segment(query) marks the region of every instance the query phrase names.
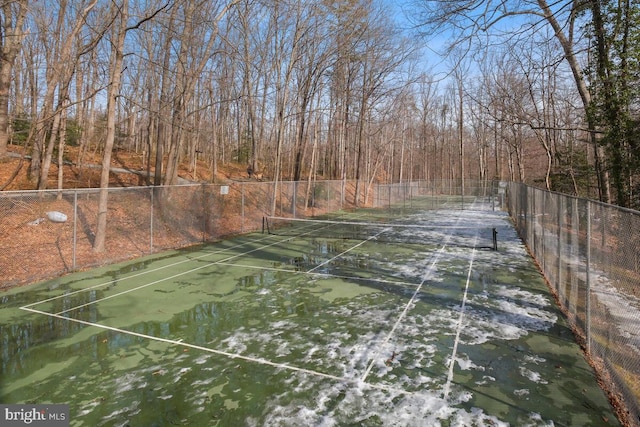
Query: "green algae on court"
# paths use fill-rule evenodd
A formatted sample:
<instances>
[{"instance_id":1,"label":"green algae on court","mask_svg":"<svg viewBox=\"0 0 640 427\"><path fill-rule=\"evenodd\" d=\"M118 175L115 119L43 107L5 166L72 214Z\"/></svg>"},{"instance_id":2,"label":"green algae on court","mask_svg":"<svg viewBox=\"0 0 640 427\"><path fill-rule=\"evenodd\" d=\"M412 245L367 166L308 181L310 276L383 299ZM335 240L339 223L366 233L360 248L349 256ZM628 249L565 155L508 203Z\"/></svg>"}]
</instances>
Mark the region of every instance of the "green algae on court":
<instances>
[{"instance_id":1,"label":"green algae on court","mask_svg":"<svg viewBox=\"0 0 640 427\"><path fill-rule=\"evenodd\" d=\"M482 221L500 226L501 239L499 252L457 247L439 248L439 242L414 245L368 242L355 248L353 242L327 239L287 239L259 234L92 270L0 294L0 334L1 350L0 401L4 403L69 403L72 425L329 425L441 425L586 426L619 425L607 400L538 272L503 213L485 212ZM25 306L39 312L21 310Z\"/></svg>"}]
</instances>

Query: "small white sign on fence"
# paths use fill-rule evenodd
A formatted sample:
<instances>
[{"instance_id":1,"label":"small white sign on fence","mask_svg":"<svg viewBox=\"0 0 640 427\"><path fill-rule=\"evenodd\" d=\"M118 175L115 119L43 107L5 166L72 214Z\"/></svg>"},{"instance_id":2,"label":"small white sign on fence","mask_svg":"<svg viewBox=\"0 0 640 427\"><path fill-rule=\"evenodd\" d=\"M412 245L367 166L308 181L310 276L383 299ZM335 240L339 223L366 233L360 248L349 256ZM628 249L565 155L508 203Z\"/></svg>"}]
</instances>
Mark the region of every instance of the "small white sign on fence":
<instances>
[{"instance_id":1,"label":"small white sign on fence","mask_svg":"<svg viewBox=\"0 0 640 427\"><path fill-rule=\"evenodd\" d=\"M225 185L220 187L220 194L223 195L227 195L229 192L229 186Z\"/></svg>"}]
</instances>

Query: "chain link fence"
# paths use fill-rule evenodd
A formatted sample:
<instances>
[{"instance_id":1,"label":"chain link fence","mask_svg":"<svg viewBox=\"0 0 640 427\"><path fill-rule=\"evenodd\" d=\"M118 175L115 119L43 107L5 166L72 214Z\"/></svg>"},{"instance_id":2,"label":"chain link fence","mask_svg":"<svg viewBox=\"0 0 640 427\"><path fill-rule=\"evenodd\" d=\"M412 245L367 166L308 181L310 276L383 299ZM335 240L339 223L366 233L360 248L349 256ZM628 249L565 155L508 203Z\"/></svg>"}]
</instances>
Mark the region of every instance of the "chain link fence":
<instances>
[{"instance_id":1,"label":"chain link fence","mask_svg":"<svg viewBox=\"0 0 640 427\"><path fill-rule=\"evenodd\" d=\"M0 289L33 282L65 273L172 249L181 248L261 229L264 216L272 215L303 218L355 207L355 183L350 181L319 181L315 182L236 182L223 185L205 184L164 187L113 188L109 190L106 249L102 254L92 250L97 226L99 189L90 189L13 192L0 192ZM613 400L620 403L619 412L628 425L640 426L640 221L640 213L588 200L557 194L516 183L487 183L476 181L417 181L372 186L368 195L359 197L359 203L379 208L405 204L420 196L458 196L453 205L465 210L477 196L490 200L495 210L506 206L519 233L538 263L607 389L612 393Z\"/></svg>"},{"instance_id":2,"label":"chain link fence","mask_svg":"<svg viewBox=\"0 0 640 427\"><path fill-rule=\"evenodd\" d=\"M91 189L0 192L0 289L33 282L69 272L111 263L171 249L175 249L217 240L228 236L261 230L263 216L273 214L282 216L309 217L353 206L354 183L342 181L303 182L235 182L223 185L207 184L173 186L109 188L106 239L106 251L97 254L93 249L97 228L99 189Z\"/></svg>"},{"instance_id":3,"label":"chain link fence","mask_svg":"<svg viewBox=\"0 0 640 427\"><path fill-rule=\"evenodd\" d=\"M415 181L390 184L383 184L377 185L374 194L373 206L379 208L387 207L393 205L411 205L412 200L424 196L430 196L431 207L427 204L427 208L439 209L446 200L448 208L468 209L478 198L490 198L493 209L499 209L503 200L502 193L499 188L497 182L472 180L436 180L431 181ZM436 196L444 197L440 200ZM426 206L422 202L420 206Z\"/></svg>"},{"instance_id":4,"label":"chain link fence","mask_svg":"<svg viewBox=\"0 0 640 427\"><path fill-rule=\"evenodd\" d=\"M515 183L509 183L507 187L508 210L520 235L537 261L598 373L614 401L619 403L619 413L629 425L640 427L640 212L579 198L554 193Z\"/></svg>"},{"instance_id":5,"label":"chain link fence","mask_svg":"<svg viewBox=\"0 0 640 427\"><path fill-rule=\"evenodd\" d=\"M355 181L334 181L268 182L243 181L224 184L200 184L173 186L109 188L105 252L98 253L93 249L97 228L99 189L91 189L0 192L0 289L30 283L74 271L134 258L153 253L190 246L261 229L263 217L269 215L305 218L359 206L385 207L393 204L410 203L412 198L429 195L463 196L448 205L464 208L474 196L487 195L493 191L492 186L471 181L463 188L460 181L421 181L376 185L367 188L361 183L357 203ZM433 198L434 208L439 208L438 200Z\"/></svg>"}]
</instances>

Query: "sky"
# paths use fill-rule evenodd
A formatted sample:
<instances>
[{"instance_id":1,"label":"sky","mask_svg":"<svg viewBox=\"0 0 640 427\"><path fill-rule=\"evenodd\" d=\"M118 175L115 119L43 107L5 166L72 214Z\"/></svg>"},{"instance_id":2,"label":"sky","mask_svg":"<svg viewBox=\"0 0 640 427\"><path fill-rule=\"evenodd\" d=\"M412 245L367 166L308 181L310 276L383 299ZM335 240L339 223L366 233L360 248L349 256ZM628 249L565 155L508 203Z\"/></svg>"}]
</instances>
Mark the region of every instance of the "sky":
<instances>
[{"instance_id":1,"label":"sky","mask_svg":"<svg viewBox=\"0 0 640 427\"><path fill-rule=\"evenodd\" d=\"M431 36L427 37L419 34L419 30L411 19L419 14L417 0L380 0L385 8L392 14L400 29L404 30L409 37L414 38L418 38L421 49L419 56L420 59L418 64L419 70L431 75L437 81L446 80L451 70L451 59L441 53L452 36L450 33L443 33L437 36Z\"/></svg>"}]
</instances>

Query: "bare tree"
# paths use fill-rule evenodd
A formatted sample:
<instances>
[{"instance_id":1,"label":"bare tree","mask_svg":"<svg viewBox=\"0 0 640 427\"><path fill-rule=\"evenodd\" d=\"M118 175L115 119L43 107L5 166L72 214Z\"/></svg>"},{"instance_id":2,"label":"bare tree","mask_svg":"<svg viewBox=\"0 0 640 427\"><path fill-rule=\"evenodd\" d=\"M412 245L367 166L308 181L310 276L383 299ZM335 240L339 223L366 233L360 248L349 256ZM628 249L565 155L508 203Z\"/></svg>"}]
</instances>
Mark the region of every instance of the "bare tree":
<instances>
[{"instance_id":1,"label":"bare tree","mask_svg":"<svg viewBox=\"0 0 640 427\"><path fill-rule=\"evenodd\" d=\"M118 18L112 33L110 58L109 85L107 92L107 131L102 163L98 212L98 220L93 248L94 252L103 252L105 247L107 224L107 212L109 180L111 163L111 157L115 139L116 123L116 105L121 86L124 56L124 45L127 29L127 24L129 13L129 5L128 0L122 0L122 4L114 4L114 13Z\"/></svg>"},{"instance_id":2,"label":"bare tree","mask_svg":"<svg viewBox=\"0 0 640 427\"><path fill-rule=\"evenodd\" d=\"M185 5L183 13L184 23L179 41L180 46L176 60L176 66L175 85L171 108L171 131L168 135L168 151L166 172L164 183L168 185L175 184L178 176L178 169L186 136L188 111L195 97L195 90L200 77L204 69L214 52L214 48L219 32L219 23L231 8L235 6L241 0L233 0L219 7L217 11L211 10L214 18L210 20L203 17L210 15L208 7L215 7L215 3L189 0ZM207 24L205 28L198 28L197 23ZM197 37L207 35L204 40Z\"/></svg>"},{"instance_id":3,"label":"bare tree","mask_svg":"<svg viewBox=\"0 0 640 427\"><path fill-rule=\"evenodd\" d=\"M275 69L275 104L274 109L275 149L274 182L271 211L272 216L276 212L280 179L282 167L283 149L285 139L286 121L285 113L288 103L291 89L290 85L295 64L299 61L299 50L301 46L301 40L305 31L303 19L303 4L296 2L290 10L286 3L275 0L272 18L272 23L274 31L273 49L273 65Z\"/></svg>"},{"instance_id":4,"label":"bare tree","mask_svg":"<svg viewBox=\"0 0 640 427\"><path fill-rule=\"evenodd\" d=\"M51 17L44 8L40 10L37 21L41 43L45 46L46 62L46 87L44 96L35 126L35 135L31 165L31 172L32 178L36 179L38 189L45 189L52 160L53 151L59 138L60 125L69 96L70 86L79 61L82 56L91 51L102 37L103 31L90 34L86 43L80 42L80 34L87 24L89 15L98 4L98 0L83 1L78 4L71 5L66 1L61 2L53 28L56 37L50 37ZM105 26L110 25L107 19Z\"/></svg>"},{"instance_id":5,"label":"bare tree","mask_svg":"<svg viewBox=\"0 0 640 427\"><path fill-rule=\"evenodd\" d=\"M13 77L13 71L14 63L21 49L23 40L25 36L24 24L27 12L27 0L16 0L14 1L3 1L1 8L2 12L2 16L0 16L0 159L6 157L9 138L10 123L9 106L9 94Z\"/></svg>"},{"instance_id":6,"label":"bare tree","mask_svg":"<svg viewBox=\"0 0 640 427\"><path fill-rule=\"evenodd\" d=\"M125 43L127 32L139 27L157 13L157 10L151 13L132 26L128 27L129 13L129 0L122 0L121 4L113 3L111 14L115 19L110 42L109 81L107 92L107 124L105 145L103 155L101 172L97 228L93 248L94 252L103 252L105 248L107 225L107 213L112 151L116 137L116 114L118 98L121 91L123 68L125 53Z\"/></svg>"},{"instance_id":7,"label":"bare tree","mask_svg":"<svg viewBox=\"0 0 640 427\"><path fill-rule=\"evenodd\" d=\"M301 57L295 69L295 77L297 90L296 95L296 134L293 151L294 156L292 177L294 181L300 180L303 173L303 167L307 149L307 122L311 117L310 107L315 97L319 96L318 89L324 74L330 64L329 60L332 52L327 45L326 41L328 37L325 26L321 25L325 15L319 7L311 6L307 12L306 25L309 29L302 42Z\"/></svg>"},{"instance_id":8,"label":"bare tree","mask_svg":"<svg viewBox=\"0 0 640 427\"><path fill-rule=\"evenodd\" d=\"M420 0L422 13L416 20L423 27L425 34L430 35L453 29L458 36L451 38L450 48L459 47L471 51L474 41L485 43L489 40L496 44L496 38L491 39L489 34L513 41L529 39L540 30L540 26L547 25L552 29L553 36L562 49L563 57L571 72L576 90L580 97L585 114L591 107L592 99L579 56L583 48L579 43L583 40L578 32L585 28L579 20L584 16L583 12L588 9L589 3L576 0L564 0L550 4L545 0L527 0L516 2L505 0L491 0L484 2L468 0L444 0L426 1ZM598 131L595 122L586 116L597 171L600 199L610 201L608 176L603 166L604 154L601 147L597 142ZM510 29L506 34L500 26L509 21ZM509 20L517 16L519 20Z\"/></svg>"}]
</instances>

